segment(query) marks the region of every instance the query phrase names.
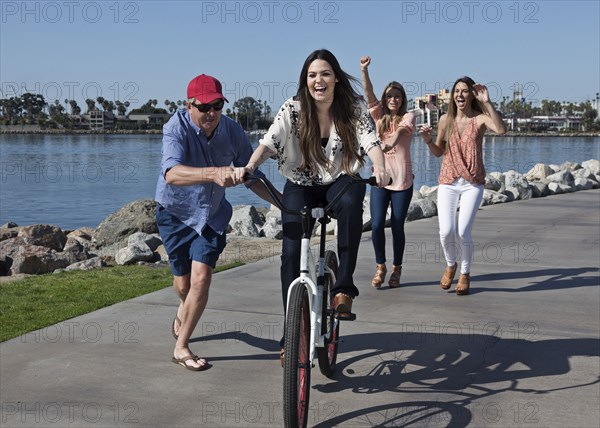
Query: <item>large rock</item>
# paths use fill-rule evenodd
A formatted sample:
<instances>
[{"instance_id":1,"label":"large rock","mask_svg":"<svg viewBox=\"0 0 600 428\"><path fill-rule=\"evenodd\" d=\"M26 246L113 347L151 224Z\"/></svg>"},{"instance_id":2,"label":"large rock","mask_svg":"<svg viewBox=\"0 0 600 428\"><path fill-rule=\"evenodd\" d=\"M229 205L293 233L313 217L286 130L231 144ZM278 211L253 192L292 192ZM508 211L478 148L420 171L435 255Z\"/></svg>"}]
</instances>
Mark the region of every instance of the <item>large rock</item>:
<instances>
[{"instance_id":1,"label":"large rock","mask_svg":"<svg viewBox=\"0 0 600 428\"><path fill-rule=\"evenodd\" d=\"M19 236L18 235L20 227L8 227L2 226L4 227L0 227L0 242L9 239Z\"/></svg>"},{"instance_id":2,"label":"large rock","mask_svg":"<svg viewBox=\"0 0 600 428\"><path fill-rule=\"evenodd\" d=\"M281 216L281 212L277 209L271 209L266 215L265 222L262 227L261 231L261 235L267 238L274 239L282 239L283 237Z\"/></svg>"},{"instance_id":3,"label":"large rock","mask_svg":"<svg viewBox=\"0 0 600 428\"><path fill-rule=\"evenodd\" d=\"M116 212L104 219L93 234L92 241L97 247L101 247L121 242L126 239L135 232L143 232L149 234L157 233L158 229L156 223L156 201L147 200L136 200L126 205Z\"/></svg>"},{"instance_id":4,"label":"large rock","mask_svg":"<svg viewBox=\"0 0 600 428\"><path fill-rule=\"evenodd\" d=\"M571 188L574 184L574 179L572 173L567 170L562 170L548 176L547 179L551 182L557 183L562 185L571 186Z\"/></svg>"},{"instance_id":5,"label":"large rock","mask_svg":"<svg viewBox=\"0 0 600 428\"><path fill-rule=\"evenodd\" d=\"M127 241L128 245L132 245L138 243L143 243L147 245L154 252L158 247L162 245L162 241L159 234L148 234L141 232L137 232L130 236L129 236Z\"/></svg>"},{"instance_id":6,"label":"large rock","mask_svg":"<svg viewBox=\"0 0 600 428\"><path fill-rule=\"evenodd\" d=\"M565 170L571 172L575 171L583 167L579 163L567 161L560 165L559 171L560 170Z\"/></svg>"},{"instance_id":7,"label":"large rock","mask_svg":"<svg viewBox=\"0 0 600 428\"><path fill-rule=\"evenodd\" d=\"M116 263L120 265L125 265L134 264L138 262L143 261L148 262L153 260L154 256L153 252L148 245L143 242L136 242L118 251L115 257Z\"/></svg>"},{"instance_id":8,"label":"large rock","mask_svg":"<svg viewBox=\"0 0 600 428\"><path fill-rule=\"evenodd\" d=\"M584 168L588 169L592 173L596 175L600 175L600 161L595 159L592 159L582 162L581 166Z\"/></svg>"},{"instance_id":9,"label":"large rock","mask_svg":"<svg viewBox=\"0 0 600 428\"><path fill-rule=\"evenodd\" d=\"M86 248L78 239L74 238L68 238L66 243L62 252L63 257L71 264L83 261L89 259L89 254Z\"/></svg>"},{"instance_id":10,"label":"large rock","mask_svg":"<svg viewBox=\"0 0 600 428\"><path fill-rule=\"evenodd\" d=\"M409 206L406 221L412 221L424 218L432 217L437 215L437 206L431 199L427 198L412 200Z\"/></svg>"},{"instance_id":11,"label":"large rock","mask_svg":"<svg viewBox=\"0 0 600 428\"><path fill-rule=\"evenodd\" d=\"M492 205L505 202L509 199L505 194L492 190L488 189L484 189L484 192L481 205L484 206L488 205Z\"/></svg>"},{"instance_id":12,"label":"large rock","mask_svg":"<svg viewBox=\"0 0 600 428\"><path fill-rule=\"evenodd\" d=\"M525 175L525 177L528 182L539 181L546 179L550 175L554 174L554 170L548 166L542 163L538 163L529 171Z\"/></svg>"},{"instance_id":13,"label":"large rock","mask_svg":"<svg viewBox=\"0 0 600 428\"><path fill-rule=\"evenodd\" d=\"M594 187L595 181L593 181L589 179L580 177L576 177L574 181L574 187L578 190L576 191L593 189Z\"/></svg>"},{"instance_id":14,"label":"large rock","mask_svg":"<svg viewBox=\"0 0 600 428\"><path fill-rule=\"evenodd\" d=\"M25 245L19 247L19 251L13 256L10 271L11 275L22 274L42 274L52 272L57 269L65 268L71 263L64 255L50 248L34 245Z\"/></svg>"},{"instance_id":15,"label":"large rock","mask_svg":"<svg viewBox=\"0 0 600 428\"><path fill-rule=\"evenodd\" d=\"M548 188L550 192L550 194L558 194L569 193L575 191L575 187L557 182L551 182L548 184Z\"/></svg>"},{"instance_id":16,"label":"large rock","mask_svg":"<svg viewBox=\"0 0 600 428\"><path fill-rule=\"evenodd\" d=\"M511 170L504 174L504 181L505 189L503 193L508 196L510 200L526 200L532 198L532 191L529 187L529 183L528 182L523 175L515 171Z\"/></svg>"},{"instance_id":17,"label":"large rock","mask_svg":"<svg viewBox=\"0 0 600 428\"><path fill-rule=\"evenodd\" d=\"M418 193L422 196L423 199L427 199L428 197L431 201L435 202L437 201L438 193L439 186L438 185L430 187L428 186L421 186ZM413 199L419 199L414 197L413 197Z\"/></svg>"},{"instance_id":18,"label":"large rock","mask_svg":"<svg viewBox=\"0 0 600 428\"><path fill-rule=\"evenodd\" d=\"M505 188L504 183L504 177L501 173L497 172L493 172L486 175L484 188L496 192L503 193Z\"/></svg>"},{"instance_id":19,"label":"large rock","mask_svg":"<svg viewBox=\"0 0 600 428\"><path fill-rule=\"evenodd\" d=\"M27 244L37 246L47 247L57 251L62 251L63 248L67 240L65 233L58 227L45 224L36 224L38 225L26 226L19 228L18 236L22 238Z\"/></svg>"},{"instance_id":20,"label":"large rock","mask_svg":"<svg viewBox=\"0 0 600 428\"><path fill-rule=\"evenodd\" d=\"M90 270L106 266L106 264L101 257L92 257L92 258L69 265L64 269L68 271L77 270Z\"/></svg>"},{"instance_id":21,"label":"large rock","mask_svg":"<svg viewBox=\"0 0 600 428\"><path fill-rule=\"evenodd\" d=\"M532 197L536 198L539 197L543 197L547 196L551 193L549 187L548 188L549 181L547 180L543 180L541 181L534 181L530 183L530 188L532 192Z\"/></svg>"},{"instance_id":22,"label":"large rock","mask_svg":"<svg viewBox=\"0 0 600 428\"><path fill-rule=\"evenodd\" d=\"M234 236L259 237L260 233L258 227L262 226L263 221L255 207L251 205L242 205L234 207L232 217L228 225L231 227L231 234Z\"/></svg>"}]
</instances>

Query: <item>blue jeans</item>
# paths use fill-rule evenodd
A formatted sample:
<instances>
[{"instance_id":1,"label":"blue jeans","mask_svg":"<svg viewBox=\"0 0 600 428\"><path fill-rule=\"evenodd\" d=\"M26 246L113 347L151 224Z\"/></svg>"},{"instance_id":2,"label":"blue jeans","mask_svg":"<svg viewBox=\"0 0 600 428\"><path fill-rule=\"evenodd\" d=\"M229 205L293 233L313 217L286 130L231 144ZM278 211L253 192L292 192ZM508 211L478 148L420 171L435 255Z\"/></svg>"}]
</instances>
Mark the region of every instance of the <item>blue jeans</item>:
<instances>
[{"instance_id":1,"label":"blue jeans","mask_svg":"<svg viewBox=\"0 0 600 428\"><path fill-rule=\"evenodd\" d=\"M402 263L405 246L405 241L404 224L413 193L413 185L409 189L398 191L393 191L383 188L371 187L370 202L372 233L372 241L375 253L376 263L381 264L386 263L385 244L385 225L386 213L391 202L391 224L393 243L393 264L399 267Z\"/></svg>"},{"instance_id":2,"label":"blue jeans","mask_svg":"<svg viewBox=\"0 0 600 428\"><path fill-rule=\"evenodd\" d=\"M353 274L355 270L362 230L363 202L367 187L363 184L355 184L346 191L333 208L338 227L338 252L339 264L336 282L331 290L331 295L343 292L353 297L357 296L359 292L353 281ZM289 285L300 275L300 257L302 230L301 217L282 213L283 239L281 261L281 283L283 303L285 312ZM332 184L316 186L301 186L287 181L284 187L283 196L283 204L291 209L298 210L305 206L310 207L324 206L336 196L339 191L351 178L344 175ZM314 225L314 219L311 225L311 230Z\"/></svg>"}]
</instances>

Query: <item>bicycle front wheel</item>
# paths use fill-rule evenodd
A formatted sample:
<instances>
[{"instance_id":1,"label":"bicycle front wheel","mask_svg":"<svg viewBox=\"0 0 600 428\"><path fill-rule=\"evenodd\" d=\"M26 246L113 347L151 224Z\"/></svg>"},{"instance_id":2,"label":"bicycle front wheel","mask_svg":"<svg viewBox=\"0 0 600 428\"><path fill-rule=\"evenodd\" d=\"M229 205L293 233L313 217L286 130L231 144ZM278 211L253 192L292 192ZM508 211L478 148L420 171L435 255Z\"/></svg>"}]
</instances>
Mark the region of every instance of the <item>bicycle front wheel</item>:
<instances>
[{"instance_id":1,"label":"bicycle front wheel","mask_svg":"<svg viewBox=\"0 0 600 428\"><path fill-rule=\"evenodd\" d=\"M298 284L292 288L289 300L289 306L286 320L285 339L284 382L284 421L286 427L306 427L308 418L311 361L310 360L310 335L311 325L310 316L309 295L304 285Z\"/></svg>"},{"instance_id":2,"label":"bicycle front wheel","mask_svg":"<svg viewBox=\"0 0 600 428\"><path fill-rule=\"evenodd\" d=\"M332 275L326 274L324 280L322 308L322 329L321 334L328 334L329 338L324 340L324 347L320 347L316 349L321 373L327 377L331 377L334 371L337 357L339 336L339 331L340 323L335 317L334 311L332 307L332 300L330 296L330 291L334 284ZM336 253L328 249L325 254L325 265L337 276L338 263Z\"/></svg>"}]
</instances>

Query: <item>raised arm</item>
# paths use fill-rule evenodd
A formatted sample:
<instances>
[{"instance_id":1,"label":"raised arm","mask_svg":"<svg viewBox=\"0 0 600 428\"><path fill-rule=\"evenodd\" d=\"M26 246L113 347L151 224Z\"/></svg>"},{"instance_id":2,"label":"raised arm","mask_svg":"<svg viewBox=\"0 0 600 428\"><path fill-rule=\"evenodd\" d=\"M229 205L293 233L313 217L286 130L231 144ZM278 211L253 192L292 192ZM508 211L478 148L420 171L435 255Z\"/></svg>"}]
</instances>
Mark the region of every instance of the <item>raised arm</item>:
<instances>
[{"instance_id":1,"label":"raised arm","mask_svg":"<svg viewBox=\"0 0 600 428\"><path fill-rule=\"evenodd\" d=\"M360 60L361 73L363 90L364 90L367 103L371 104L377 101L377 99L374 93L372 83L369 76L368 69L369 64L370 66L371 58L368 56L363 56Z\"/></svg>"},{"instance_id":2,"label":"raised arm","mask_svg":"<svg viewBox=\"0 0 600 428\"><path fill-rule=\"evenodd\" d=\"M484 114L479 117L477 121L481 120L481 123L494 132L499 135L502 135L506 133L506 126L501 116L493 104L489 99L489 95L486 85L476 84L473 87L474 95L482 109Z\"/></svg>"}]
</instances>

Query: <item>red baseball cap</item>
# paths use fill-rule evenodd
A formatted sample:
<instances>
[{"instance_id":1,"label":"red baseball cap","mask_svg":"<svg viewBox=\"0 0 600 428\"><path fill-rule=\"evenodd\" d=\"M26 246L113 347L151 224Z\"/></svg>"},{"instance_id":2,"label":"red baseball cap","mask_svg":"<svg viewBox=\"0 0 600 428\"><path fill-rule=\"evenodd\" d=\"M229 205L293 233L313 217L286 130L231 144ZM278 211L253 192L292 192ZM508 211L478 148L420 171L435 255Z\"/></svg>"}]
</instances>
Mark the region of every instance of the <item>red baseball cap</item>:
<instances>
[{"instance_id":1,"label":"red baseball cap","mask_svg":"<svg viewBox=\"0 0 600 428\"><path fill-rule=\"evenodd\" d=\"M209 103L217 99L221 98L228 102L228 100L223 96L221 83L214 77L203 74L192 79L188 85L187 92L187 99L194 98L203 104Z\"/></svg>"}]
</instances>

